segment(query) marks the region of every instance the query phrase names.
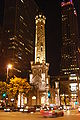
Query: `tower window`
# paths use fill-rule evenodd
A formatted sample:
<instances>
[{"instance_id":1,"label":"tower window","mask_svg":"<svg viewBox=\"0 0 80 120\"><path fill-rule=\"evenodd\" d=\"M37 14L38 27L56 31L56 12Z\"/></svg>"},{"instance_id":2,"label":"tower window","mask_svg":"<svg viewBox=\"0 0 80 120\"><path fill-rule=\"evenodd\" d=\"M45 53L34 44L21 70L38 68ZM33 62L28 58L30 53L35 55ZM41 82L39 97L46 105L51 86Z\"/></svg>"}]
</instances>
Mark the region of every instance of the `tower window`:
<instances>
[{"instance_id":1,"label":"tower window","mask_svg":"<svg viewBox=\"0 0 80 120\"><path fill-rule=\"evenodd\" d=\"M41 28L42 30L42 26L41 24Z\"/></svg>"},{"instance_id":2,"label":"tower window","mask_svg":"<svg viewBox=\"0 0 80 120\"><path fill-rule=\"evenodd\" d=\"M42 45L41 47L41 52L42 50Z\"/></svg>"},{"instance_id":3,"label":"tower window","mask_svg":"<svg viewBox=\"0 0 80 120\"><path fill-rule=\"evenodd\" d=\"M37 57L37 62L39 62L39 57Z\"/></svg>"}]
</instances>

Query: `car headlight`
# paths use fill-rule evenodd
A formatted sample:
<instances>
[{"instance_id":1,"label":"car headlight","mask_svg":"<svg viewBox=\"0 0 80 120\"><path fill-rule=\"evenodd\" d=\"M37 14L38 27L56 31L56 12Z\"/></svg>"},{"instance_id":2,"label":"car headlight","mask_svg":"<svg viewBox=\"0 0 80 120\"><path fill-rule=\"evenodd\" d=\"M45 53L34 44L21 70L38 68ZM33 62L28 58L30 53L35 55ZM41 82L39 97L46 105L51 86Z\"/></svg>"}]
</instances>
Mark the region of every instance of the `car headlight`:
<instances>
[{"instance_id":1,"label":"car headlight","mask_svg":"<svg viewBox=\"0 0 80 120\"><path fill-rule=\"evenodd\" d=\"M25 112L29 110L25 109L24 109Z\"/></svg>"},{"instance_id":2,"label":"car headlight","mask_svg":"<svg viewBox=\"0 0 80 120\"><path fill-rule=\"evenodd\" d=\"M7 111L10 111L10 108L8 108Z\"/></svg>"},{"instance_id":3,"label":"car headlight","mask_svg":"<svg viewBox=\"0 0 80 120\"><path fill-rule=\"evenodd\" d=\"M22 110L24 109L20 109L20 112L24 111Z\"/></svg>"},{"instance_id":4,"label":"car headlight","mask_svg":"<svg viewBox=\"0 0 80 120\"><path fill-rule=\"evenodd\" d=\"M78 108L78 111L80 111L80 108Z\"/></svg>"},{"instance_id":5,"label":"car headlight","mask_svg":"<svg viewBox=\"0 0 80 120\"><path fill-rule=\"evenodd\" d=\"M6 109L3 110L6 111Z\"/></svg>"}]
</instances>

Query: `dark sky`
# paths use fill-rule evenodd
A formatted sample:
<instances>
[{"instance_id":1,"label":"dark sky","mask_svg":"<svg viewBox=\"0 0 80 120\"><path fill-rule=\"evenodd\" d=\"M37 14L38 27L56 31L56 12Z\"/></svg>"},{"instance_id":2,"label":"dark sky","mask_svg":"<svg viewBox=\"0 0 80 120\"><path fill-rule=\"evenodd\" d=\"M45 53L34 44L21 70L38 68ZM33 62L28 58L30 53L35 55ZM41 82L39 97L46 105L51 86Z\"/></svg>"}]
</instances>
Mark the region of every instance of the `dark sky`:
<instances>
[{"instance_id":1,"label":"dark sky","mask_svg":"<svg viewBox=\"0 0 80 120\"><path fill-rule=\"evenodd\" d=\"M35 0L38 4L40 8L41 9L42 9L44 14L46 17L46 52L47 62L50 63L49 72L50 75L58 75L59 73L60 68L61 56L61 5L60 7L61 3L62 0ZM79 27L79 35L80 33L80 0L74 0L74 5L77 11ZM1 11L3 7L3 0L0 0L0 17L2 18L3 15ZM0 22L2 22L1 20Z\"/></svg>"},{"instance_id":2,"label":"dark sky","mask_svg":"<svg viewBox=\"0 0 80 120\"><path fill-rule=\"evenodd\" d=\"M38 4L40 8L40 10L41 8L46 17L46 45L47 43L46 52L47 62L51 63L50 64L49 73L51 75L58 75L59 73L60 68L61 56L61 0L36 0L36 1ZM80 20L80 0L74 0L74 5L77 11L78 17L78 23ZM79 24L79 29L80 27L80 22Z\"/></svg>"}]
</instances>

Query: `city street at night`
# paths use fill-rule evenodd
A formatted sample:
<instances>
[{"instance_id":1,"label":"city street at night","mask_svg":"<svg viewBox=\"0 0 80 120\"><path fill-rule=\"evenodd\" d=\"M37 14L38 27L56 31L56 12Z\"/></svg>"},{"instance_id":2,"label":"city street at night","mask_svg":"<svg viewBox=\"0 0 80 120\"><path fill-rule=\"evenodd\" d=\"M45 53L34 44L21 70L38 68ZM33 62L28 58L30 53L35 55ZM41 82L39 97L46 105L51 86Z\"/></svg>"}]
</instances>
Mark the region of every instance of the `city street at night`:
<instances>
[{"instance_id":1,"label":"city street at night","mask_svg":"<svg viewBox=\"0 0 80 120\"><path fill-rule=\"evenodd\" d=\"M80 120L80 0L0 0L0 120Z\"/></svg>"},{"instance_id":2,"label":"city street at night","mask_svg":"<svg viewBox=\"0 0 80 120\"><path fill-rule=\"evenodd\" d=\"M0 111L0 120L47 120L45 119L50 120L54 120L52 119L57 120L79 120L80 118L80 113L76 110L72 110L74 111L69 111L65 112L63 117L49 118L45 118L41 116L39 112L37 113L38 112L34 113L28 113L14 112L6 112L2 111L4 112Z\"/></svg>"}]
</instances>

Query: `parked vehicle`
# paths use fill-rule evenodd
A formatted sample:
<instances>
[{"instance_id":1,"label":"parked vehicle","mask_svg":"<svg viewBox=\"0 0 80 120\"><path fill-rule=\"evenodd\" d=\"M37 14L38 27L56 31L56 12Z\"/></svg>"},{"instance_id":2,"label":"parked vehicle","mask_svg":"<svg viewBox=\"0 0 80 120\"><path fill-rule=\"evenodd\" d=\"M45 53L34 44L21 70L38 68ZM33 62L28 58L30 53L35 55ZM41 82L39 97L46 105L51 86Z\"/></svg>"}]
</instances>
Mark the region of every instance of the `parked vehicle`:
<instances>
[{"instance_id":1,"label":"parked vehicle","mask_svg":"<svg viewBox=\"0 0 80 120\"><path fill-rule=\"evenodd\" d=\"M11 108L12 113L13 112L15 112L19 111L18 108Z\"/></svg>"},{"instance_id":2,"label":"parked vehicle","mask_svg":"<svg viewBox=\"0 0 80 120\"><path fill-rule=\"evenodd\" d=\"M5 105L1 100L0 103L0 110L4 110Z\"/></svg>"},{"instance_id":3,"label":"parked vehicle","mask_svg":"<svg viewBox=\"0 0 80 120\"><path fill-rule=\"evenodd\" d=\"M36 112L40 112L41 108L41 105L34 105Z\"/></svg>"},{"instance_id":4,"label":"parked vehicle","mask_svg":"<svg viewBox=\"0 0 80 120\"><path fill-rule=\"evenodd\" d=\"M36 108L33 106L27 106L23 109L22 113L23 112L31 113L36 112Z\"/></svg>"},{"instance_id":5,"label":"parked vehicle","mask_svg":"<svg viewBox=\"0 0 80 120\"><path fill-rule=\"evenodd\" d=\"M6 112L10 112L11 110L11 106L10 105L6 105L8 106L4 107L4 111Z\"/></svg>"}]
</instances>

